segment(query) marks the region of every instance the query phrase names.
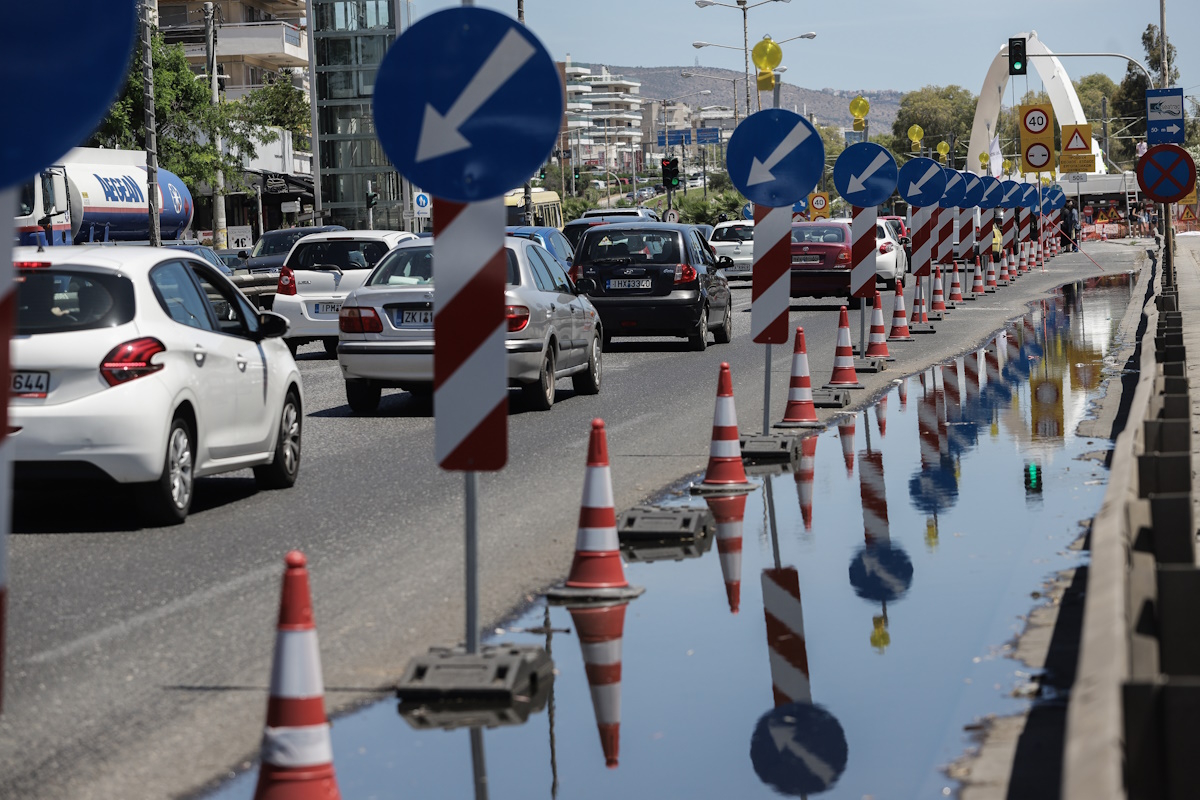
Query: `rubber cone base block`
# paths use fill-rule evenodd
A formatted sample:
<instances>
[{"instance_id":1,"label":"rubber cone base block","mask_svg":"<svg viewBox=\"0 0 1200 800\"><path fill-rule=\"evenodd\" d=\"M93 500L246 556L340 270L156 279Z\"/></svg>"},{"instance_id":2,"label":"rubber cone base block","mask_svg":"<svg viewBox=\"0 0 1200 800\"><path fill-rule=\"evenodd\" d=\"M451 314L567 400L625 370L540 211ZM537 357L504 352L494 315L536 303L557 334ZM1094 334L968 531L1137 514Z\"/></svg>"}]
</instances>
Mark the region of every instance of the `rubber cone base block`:
<instances>
[{"instance_id":1,"label":"rubber cone base block","mask_svg":"<svg viewBox=\"0 0 1200 800\"><path fill-rule=\"evenodd\" d=\"M546 590L543 594L550 602L571 604L592 602L599 603L608 603L615 600L626 600L638 597L646 591L644 587L630 585L625 587L609 588L595 588L569 587L564 583Z\"/></svg>"},{"instance_id":2,"label":"rubber cone base block","mask_svg":"<svg viewBox=\"0 0 1200 800\"><path fill-rule=\"evenodd\" d=\"M740 484L714 484L694 483L689 485L689 493L698 496L720 496L746 494L759 488L757 484L747 482Z\"/></svg>"}]
</instances>

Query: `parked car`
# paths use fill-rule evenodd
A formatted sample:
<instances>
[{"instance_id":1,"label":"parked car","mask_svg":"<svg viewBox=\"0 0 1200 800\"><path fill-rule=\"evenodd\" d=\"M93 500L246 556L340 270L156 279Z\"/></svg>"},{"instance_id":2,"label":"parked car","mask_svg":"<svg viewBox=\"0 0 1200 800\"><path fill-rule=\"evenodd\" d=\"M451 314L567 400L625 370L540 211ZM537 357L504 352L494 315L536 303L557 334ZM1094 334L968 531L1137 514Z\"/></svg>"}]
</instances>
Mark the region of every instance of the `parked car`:
<instances>
[{"instance_id":1,"label":"parked car","mask_svg":"<svg viewBox=\"0 0 1200 800\"><path fill-rule=\"evenodd\" d=\"M337 352L345 383L348 404L355 413L370 413L377 408L383 388L393 387L424 395L432 391L433 369L433 284L436 273L431 239L403 241L380 261L361 286L350 293L341 307L339 322L340 340ZM540 410L550 409L556 398L555 381L570 375L576 393L591 394L599 393L602 377L602 330L596 309L586 297L578 295L566 272L548 250L530 239L508 236L504 241L508 268L505 302L508 322L506 337L509 383L519 387L531 405Z\"/></svg>"},{"instance_id":2,"label":"parked car","mask_svg":"<svg viewBox=\"0 0 1200 800\"><path fill-rule=\"evenodd\" d=\"M709 241L718 258L728 257L733 264L725 270L727 277L734 279L748 279L752 277L753 254L753 220L734 220L717 223L710 237Z\"/></svg>"},{"instance_id":3,"label":"parked car","mask_svg":"<svg viewBox=\"0 0 1200 800\"><path fill-rule=\"evenodd\" d=\"M179 244L174 245L168 245L174 249L192 253L200 257L218 269L227 276L233 275L233 271L217 253L212 248L205 245Z\"/></svg>"},{"instance_id":4,"label":"parked car","mask_svg":"<svg viewBox=\"0 0 1200 800\"><path fill-rule=\"evenodd\" d=\"M346 230L344 226L336 225L290 228L264 232L250 252L246 265L252 274L261 272L278 273L292 247L300 238L312 234Z\"/></svg>"},{"instance_id":5,"label":"parked car","mask_svg":"<svg viewBox=\"0 0 1200 800\"><path fill-rule=\"evenodd\" d=\"M181 523L190 511L196 477L252 467L261 488L286 488L295 482L300 464L303 397L300 373L281 338L288 326L280 315L256 310L215 265L177 248L116 247L100 249L19 247L12 254L17 273L16 333L11 342L11 379L8 422L18 481L96 480L134 485L144 519L151 524Z\"/></svg>"},{"instance_id":6,"label":"parked car","mask_svg":"<svg viewBox=\"0 0 1200 800\"><path fill-rule=\"evenodd\" d=\"M413 233L381 230L344 230L313 234L302 239L293 246L280 271L273 309L287 319L290 325L285 341L294 353L301 344L321 340L328 355L333 356L337 351L339 310L348 293L362 284L384 255L399 242L417 238Z\"/></svg>"},{"instance_id":7,"label":"parked car","mask_svg":"<svg viewBox=\"0 0 1200 800\"><path fill-rule=\"evenodd\" d=\"M574 249L569 240L564 236L563 232L553 227L521 226L509 226L505 229L506 235L529 239L536 242L552 254L565 272L570 269L574 253Z\"/></svg>"},{"instance_id":8,"label":"parked car","mask_svg":"<svg viewBox=\"0 0 1200 800\"><path fill-rule=\"evenodd\" d=\"M249 255L248 251L241 249L224 249L215 251L216 255L231 269L236 271L240 269L248 271L247 262Z\"/></svg>"},{"instance_id":9,"label":"parked car","mask_svg":"<svg viewBox=\"0 0 1200 800\"><path fill-rule=\"evenodd\" d=\"M632 221L612 223L586 231L577 249L572 270L581 276L576 284L590 298L601 316L606 344L614 336L686 336L694 350L705 350L710 330L717 344L728 343L732 337L732 313L728 283L715 257L690 225Z\"/></svg>"}]
</instances>

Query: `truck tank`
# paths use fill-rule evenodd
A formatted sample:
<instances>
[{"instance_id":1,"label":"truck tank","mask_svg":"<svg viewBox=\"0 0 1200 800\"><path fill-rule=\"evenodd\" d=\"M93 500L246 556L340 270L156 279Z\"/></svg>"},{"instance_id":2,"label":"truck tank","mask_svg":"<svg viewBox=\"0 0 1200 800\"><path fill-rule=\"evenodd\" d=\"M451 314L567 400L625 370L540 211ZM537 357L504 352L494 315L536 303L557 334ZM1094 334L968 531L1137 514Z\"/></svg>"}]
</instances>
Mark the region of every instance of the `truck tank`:
<instances>
[{"instance_id":1,"label":"truck tank","mask_svg":"<svg viewBox=\"0 0 1200 800\"><path fill-rule=\"evenodd\" d=\"M124 166L108 164L71 162L64 165L70 199L72 239L76 244L97 241L146 241L149 237L147 174L144 166ZM194 206L191 194L179 177L161 168L157 170L161 238L166 241L181 238L192 221Z\"/></svg>"}]
</instances>

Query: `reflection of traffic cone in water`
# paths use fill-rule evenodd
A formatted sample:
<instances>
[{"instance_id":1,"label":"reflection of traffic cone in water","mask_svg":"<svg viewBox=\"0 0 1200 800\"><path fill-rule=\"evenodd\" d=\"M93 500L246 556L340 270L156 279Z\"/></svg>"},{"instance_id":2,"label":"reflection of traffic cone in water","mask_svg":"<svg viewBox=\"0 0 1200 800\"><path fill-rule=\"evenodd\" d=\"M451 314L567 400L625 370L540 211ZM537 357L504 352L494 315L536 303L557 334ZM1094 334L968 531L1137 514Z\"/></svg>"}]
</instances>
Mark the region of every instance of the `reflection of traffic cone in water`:
<instances>
[{"instance_id":1,"label":"reflection of traffic cone in water","mask_svg":"<svg viewBox=\"0 0 1200 800\"><path fill-rule=\"evenodd\" d=\"M907 377L899 379L897 389L901 412L906 411L907 405L907 390L908 378Z\"/></svg>"},{"instance_id":2,"label":"reflection of traffic cone in water","mask_svg":"<svg viewBox=\"0 0 1200 800\"><path fill-rule=\"evenodd\" d=\"M808 436L801 440L801 453L797 470L795 476L803 524L806 531L812 531L812 512L813 486L815 474L815 452L819 436Z\"/></svg>"},{"instance_id":3,"label":"reflection of traffic cone in water","mask_svg":"<svg viewBox=\"0 0 1200 800\"><path fill-rule=\"evenodd\" d=\"M591 428L574 558L566 583L545 592L549 598L560 600L612 600L636 597L643 592L643 588L630 586L626 580L620 555L604 421L595 418Z\"/></svg>"},{"instance_id":4,"label":"reflection of traffic cone in water","mask_svg":"<svg viewBox=\"0 0 1200 800\"><path fill-rule=\"evenodd\" d=\"M812 700L798 573L795 568L764 569L761 580L774 701L776 707L796 702L811 702Z\"/></svg>"},{"instance_id":5,"label":"reflection of traffic cone in water","mask_svg":"<svg viewBox=\"0 0 1200 800\"><path fill-rule=\"evenodd\" d=\"M322 672L304 553L292 550L286 557L266 723L261 748L262 762L254 800L338 800L340 796L334 772L329 726L324 707Z\"/></svg>"},{"instance_id":6,"label":"reflection of traffic cone in water","mask_svg":"<svg viewBox=\"0 0 1200 800\"><path fill-rule=\"evenodd\" d=\"M875 406L876 415L879 433L881 438L886 437L886 418L887 396L885 393L877 402Z\"/></svg>"},{"instance_id":7,"label":"reflection of traffic cone in water","mask_svg":"<svg viewBox=\"0 0 1200 800\"><path fill-rule=\"evenodd\" d=\"M861 388L857 376L854 364L853 353L846 306L842 306L840 310L839 325L837 336L833 371L827 387L846 387Z\"/></svg>"},{"instance_id":8,"label":"reflection of traffic cone in water","mask_svg":"<svg viewBox=\"0 0 1200 800\"><path fill-rule=\"evenodd\" d=\"M978 401L980 393L979 350L973 350L964 356L963 363L964 382L963 397L963 408L970 408Z\"/></svg>"},{"instance_id":9,"label":"reflection of traffic cone in water","mask_svg":"<svg viewBox=\"0 0 1200 800\"><path fill-rule=\"evenodd\" d=\"M787 404L783 420L775 427L810 427L820 425L816 414L811 387L811 380L803 327L797 327L795 332L794 347Z\"/></svg>"},{"instance_id":10,"label":"reflection of traffic cone in water","mask_svg":"<svg viewBox=\"0 0 1200 800\"><path fill-rule=\"evenodd\" d=\"M849 415L841 418L837 427L848 477L853 474L854 464L854 441L856 429L856 415Z\"/></svg>"},{"instance_id":11,"label":"reflection of traffic cone in water","mask_svg":"<svg viewBox=\"0 0 1200 800\"><path fill-rule=\"evenodd\" d=\"M903 283L897 279L894 299L892 323L888 337L889 341L915 341L909 332L904 302Z\"/></svg>"},{"instance_id":12,"label":"reflection of traffic cone in water","mask_svg":"<svg viewBox=\"0 0 1200 800\"><path fill-rule=\"evenodd\" d=\"M744 517L746 494L718 497L706 497L705 499L712 512L716 526L716 542L728 601L731 613L738 613L740 606L740 591Z\"/></svg>"},{"instance_id":13,"label":"reflection of traffic cone in water","mask_svg":"<svg viewBox=\"0 0 1200 800\"><path fill-rule=\"evenodd\" d=\"M961 414L960 390L957 360L953 359L941 365L944 392L947 422L958 422Z\"/></svg>"},{"instance_id":14,"label":"reflection of traffic cone in water","mask_svg":"<svg viewBox=\"0 0 1200 800\"><path fill-rule=\"evenodd\" d=\"M618 767L621 706L622 640L627 601L610 605L569 608L580 643L595 715L606 766L611 769Z\"/></svg>"},{"instance_id":15,"label":"reflection of traffic cone in water","mask_svg":"<svg viewBox=\"0 0 1200 800\"><path fill-rule=\"evenodd\" d=\"M696 489L735 492L748 490L753 486L747 480L743 465L729 363L720 363L709 460L703 481Z\"/></svg>"}]
</instances>

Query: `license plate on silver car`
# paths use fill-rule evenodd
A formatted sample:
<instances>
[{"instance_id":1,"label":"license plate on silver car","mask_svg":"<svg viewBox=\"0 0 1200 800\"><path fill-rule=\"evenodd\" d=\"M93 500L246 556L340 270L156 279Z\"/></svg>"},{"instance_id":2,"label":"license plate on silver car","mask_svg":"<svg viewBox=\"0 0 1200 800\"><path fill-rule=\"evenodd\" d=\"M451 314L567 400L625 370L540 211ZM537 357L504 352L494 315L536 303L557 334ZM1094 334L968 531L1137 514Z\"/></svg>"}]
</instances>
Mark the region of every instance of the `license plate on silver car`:
<instances>
[{"instance_id":1,"label":"license plate on silver car","mask_svg":"<svg viewBox=\"0 0 1200 800\"><path fill-rule=\"evenodd\" d=\"M797 255L792 258L793 263L808 264L821 263L821 255Z\"/></svg>"},{"instance_id":2,"label":"license plate on silver car","mask_svg":"<svg viewBox=\"0 0 1200 800\"><path fill-rule=\"evenodd\" d=\"M399 327L403 326L412 327L429 327L433 325L433 310L398 310L394 312L394 322Z\"/></svg>"},{"instance_id":3,"label":"license plate on silver car","mask_svg":"<svg viewBox=\"0 0 1200 800\"><path fill-rule=\"evenodd\" d=\"M48 392L49 372L36 371L17 371L12 374L10 391L13 396L32 398L45 398Z\"/></svg>"},{"instance_id":4,"label":"license plate on silver car","mask_svg":"<svg viewBox=\"0 0 1200 800\"><path fill-rule=\"evenodd\" d=\"M652 285L651 279L647 278L639 279L611 279L607 281L607 289L650 289Z\"/></svg>"}]
</instances>

